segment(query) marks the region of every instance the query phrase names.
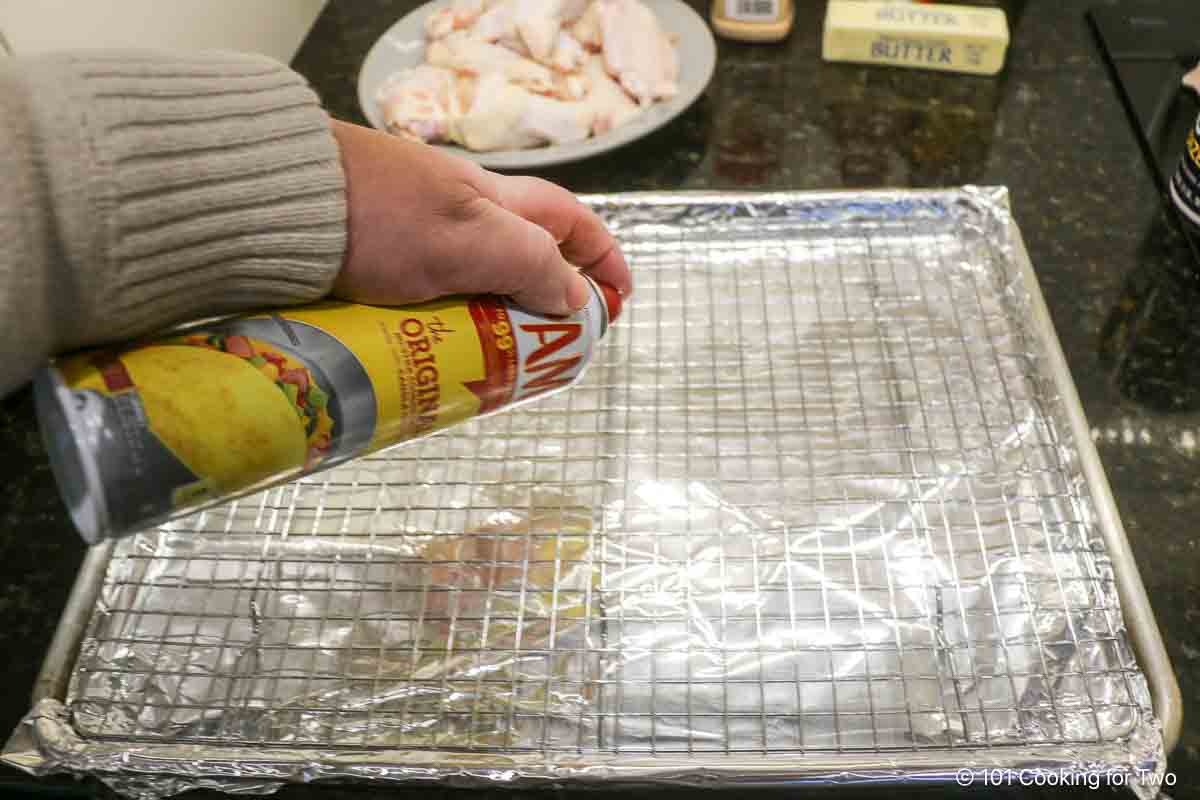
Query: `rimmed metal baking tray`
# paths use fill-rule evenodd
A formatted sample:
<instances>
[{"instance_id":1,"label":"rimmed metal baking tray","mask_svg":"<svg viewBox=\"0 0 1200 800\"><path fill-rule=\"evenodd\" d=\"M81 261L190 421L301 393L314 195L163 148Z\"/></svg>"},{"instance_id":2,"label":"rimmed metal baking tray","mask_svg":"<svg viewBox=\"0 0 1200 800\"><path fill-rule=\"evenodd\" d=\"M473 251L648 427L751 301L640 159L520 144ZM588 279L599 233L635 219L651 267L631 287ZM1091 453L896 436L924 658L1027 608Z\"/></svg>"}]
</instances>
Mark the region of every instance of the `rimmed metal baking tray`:
<instances>
[{"instance_id":1,"label":"rimmed metal baking tray","mask_svg":"<svg viewBox=\"0 0 1200 800\"><path fill-rule=\"evenodd\" d=\"M581 384L558 396L93 550L85 563L36 688L34 710L9 742L4 760L28 770L97 774L119 789L150 798L201 785L243 789L325 778L446 781L461 784L888 782L961 780L960 770L1040 767L1077 775L1158 773L1180 730L1179 690L1004 189L970 188L943 191L745 194L671 193L589 196L621 240L638 278L638 291Z\"/></svg>"}]
</instances>

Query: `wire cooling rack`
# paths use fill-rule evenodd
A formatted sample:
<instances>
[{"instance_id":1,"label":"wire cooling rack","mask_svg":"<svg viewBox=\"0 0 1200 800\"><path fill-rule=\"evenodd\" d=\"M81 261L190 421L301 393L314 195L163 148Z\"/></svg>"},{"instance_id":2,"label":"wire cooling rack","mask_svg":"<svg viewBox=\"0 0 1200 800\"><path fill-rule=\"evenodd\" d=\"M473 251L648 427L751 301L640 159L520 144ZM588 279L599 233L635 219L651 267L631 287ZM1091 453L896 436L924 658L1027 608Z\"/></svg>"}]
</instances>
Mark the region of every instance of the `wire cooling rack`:
<instances>
[{"instance_id":1,"label":"wire cooling rack","mask_svg":"<svg viewBox=\"0 0 1200 800\"><path fill-rule=\"evenodd\" d=\"M115 547L64 701L74 734L110 756L127 747L203 775L205 759L236 776L240 747L255 763L313 750L339 775L497 775L570 776L604 765L611 779L635 768L714 769L713 757L768 756L778 776L884 760L896 780L910 767L1100 760L1145 765L1160 751L1146 678L1131 651L1113 570L1068 417L1080 411L1058 392L1014 247L1006 207L970 192L920 195L596 198L637 273L637 291L580 385L561 394L127 539ZM353 772L365 752L376 771Z\"/></svg>"}]
</instances>

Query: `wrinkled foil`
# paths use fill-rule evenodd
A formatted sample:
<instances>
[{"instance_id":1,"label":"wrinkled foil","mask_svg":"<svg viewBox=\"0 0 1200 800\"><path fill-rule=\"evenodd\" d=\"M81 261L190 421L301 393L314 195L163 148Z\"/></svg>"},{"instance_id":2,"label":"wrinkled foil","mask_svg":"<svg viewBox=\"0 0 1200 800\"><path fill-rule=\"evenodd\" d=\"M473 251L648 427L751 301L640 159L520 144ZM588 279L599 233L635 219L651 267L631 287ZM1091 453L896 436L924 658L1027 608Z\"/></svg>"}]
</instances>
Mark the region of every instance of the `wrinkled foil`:
<instances>
[{"instance_id":1,"label":"wrinkled foil","mask_svg":"<svg viewBox=\"0 0 1200 800\"><path fill-rule=\"evenodd\" d=\"M33 773L94 774L132 797L157 798L199 787L260 794L287 782L340 779L481 785L657 783L684 785L954 781L963 769L1058 768L1076 775L1162 773L1164 756L1146 679L1132 653L1099 523L1068 420L1074 409L1057 393L1034 313L1004 189L853 194L644 194L589 197L623 243L638 289L581 383L563 393L117 542L63 698L42 699L10 740L3 760Z\"/></svg>"}]
</instances>

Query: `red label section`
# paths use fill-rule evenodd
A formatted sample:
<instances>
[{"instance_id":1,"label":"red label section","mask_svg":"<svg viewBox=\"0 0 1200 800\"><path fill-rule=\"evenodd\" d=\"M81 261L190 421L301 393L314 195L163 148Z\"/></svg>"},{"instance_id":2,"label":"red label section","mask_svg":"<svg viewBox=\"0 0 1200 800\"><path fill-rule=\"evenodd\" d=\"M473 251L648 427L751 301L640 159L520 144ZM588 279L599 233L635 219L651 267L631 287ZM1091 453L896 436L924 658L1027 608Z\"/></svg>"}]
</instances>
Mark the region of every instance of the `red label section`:
<instances>
[{"instance_id":1,"label":"red label section","mask_svg":"<svg viewBox=\"0 0 1200 800\"><path fill-rule=\"evenodd\" d=\"M111 392L116 393L126 391L134 388L134 384L125 366L116 356L107 353L98 355L93 361L103 380L107 389Z\"/></svg>"},{"instance_id":2,"label":"red label section","mask_svg":"<svg viewBox=\"0 0 1200 800\"><path fill-rule=\"evenodd\" d=\"M464 386L479 398L480 404L479 414L484 414L499 408L511 402L517 381L517 355L511 320L506 308L493 300L476 299L469 302L469 310L478 332L484 361L485 375L482 380L465 382Z\"/></svg>"},{"instance_id":3,"label":"red label section","mask_svg":"<svg viewBox=\"0 0 1200 800\"><path fill-rule=\"evenodd\" d=\"M567 384L577 376L583 357L581 352L551 361L545 360L573 344L582 336L583 325L573 322L545 324L528 324L520 326L521 330L536 337L539 346L528 357L524 366L526 373L534 377L524 384L523 391L526 395L538 394Z\"/></svg>"}]
</instances>

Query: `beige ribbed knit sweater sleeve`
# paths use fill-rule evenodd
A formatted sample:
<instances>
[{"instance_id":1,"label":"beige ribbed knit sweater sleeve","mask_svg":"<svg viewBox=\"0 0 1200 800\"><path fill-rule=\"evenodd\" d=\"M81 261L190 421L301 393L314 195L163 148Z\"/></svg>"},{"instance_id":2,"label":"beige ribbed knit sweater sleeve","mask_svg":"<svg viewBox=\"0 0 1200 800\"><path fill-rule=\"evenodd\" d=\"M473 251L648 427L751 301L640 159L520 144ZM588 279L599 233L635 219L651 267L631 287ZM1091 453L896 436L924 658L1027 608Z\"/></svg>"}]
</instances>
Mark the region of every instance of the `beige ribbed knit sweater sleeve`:
<instances>
[{"instance_id":1,"label":"beige ribbed knit sweater sleeve","mask_svg":"<svg viewBox=\"0 0 1200 800\"><path fill-rule=\"evenodd\" d=\"M302 77L263 57L218 53L187 55L100 51L0 62L0 395L18 386L51 354L131 337L180 321L223 312L308 301L327 292L341 264L346 238L344 179L328 118Z\"/></svg>"}]
</instances>

